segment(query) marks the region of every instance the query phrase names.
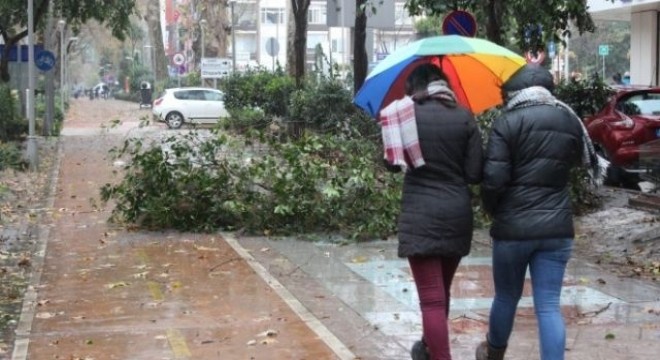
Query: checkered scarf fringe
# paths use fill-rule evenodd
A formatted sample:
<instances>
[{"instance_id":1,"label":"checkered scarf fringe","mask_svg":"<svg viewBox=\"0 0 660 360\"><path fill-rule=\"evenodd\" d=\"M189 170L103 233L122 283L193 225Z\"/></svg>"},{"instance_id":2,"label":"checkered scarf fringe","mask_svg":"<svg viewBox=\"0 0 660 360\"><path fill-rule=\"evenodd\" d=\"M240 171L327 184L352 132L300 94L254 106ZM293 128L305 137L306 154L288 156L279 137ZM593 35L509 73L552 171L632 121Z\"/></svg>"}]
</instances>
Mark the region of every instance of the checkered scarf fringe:
<instances>
[{"instance_id":1,"label":"checkered scarf fringe","mask_svg":"<svg viewBox=\"0 0 660 360\"><path fill-rule=\"evenodd\" d=\"M595 186L601 186L606 178L607 168L611 163L597 154L583 122L571 108L566 104L555 98L546 88L539 86L534 86L522 90L508 93L508 100L505 107L505 111L509 111L514 109L537 105L550 105L559 107L569 112L572 116L581 126L582 132L583 145L582 163L586 168L590 178L590 182Z\"/></svg>"}]
</instances>

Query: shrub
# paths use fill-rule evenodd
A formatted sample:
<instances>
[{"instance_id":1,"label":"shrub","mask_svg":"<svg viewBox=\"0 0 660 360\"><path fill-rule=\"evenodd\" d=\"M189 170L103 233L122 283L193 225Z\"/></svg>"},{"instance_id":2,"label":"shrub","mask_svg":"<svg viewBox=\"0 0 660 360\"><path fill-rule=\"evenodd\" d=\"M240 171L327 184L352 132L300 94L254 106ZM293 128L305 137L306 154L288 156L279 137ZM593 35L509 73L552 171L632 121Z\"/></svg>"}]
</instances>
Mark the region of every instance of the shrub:
<instances>
[{"instance_id":1,"label":"shrub","mask_svg":"<svg viewBox=\"0 0 660 360\"><path fill-rule=\"evenodd\" d=\"M582 120L587 116L594 114L602 108L610 97L614 94L614 90L598 78L584 79L586 80L572 81L559 84L555 90L556 97L571 107Z\"/></svg>"},{"instance_id":2,"label":"shrub","mask_svg":"<svg viewBox=\"0 0 660 360\"><path fill-rule=\"evenodd\" d=\"M261 130L265 129L271 122L271 121L260 108L244 108L242 109L236 109L232 112L230 117L224 118L219 121L219 126L236 134L243 134L252 129Z\"/></svg>"},{"instance_id":3,"label":"shrub","mask_svg":"<svg viewBox=\"0 0 660 360\"><path fill-rule=\"evenodd\" d=\"M21 139L28 131L27 122L19 116L17 105L17 100L8 85L0 84L0 141L7 142L5 141L17 140Z\"/></svg>"},{"instance_id":4,"label":"shrub","mask_svg":"<svg viewBox=\"0 0 660 360\"><path fill-rule=\"evenodd\" d=\"M341 126L357 113L357 109L352 103L352 95L340 82L335 80L322 79L315 83L309 83L305 88L295 91L291 97L290 105L290 112L289 121L304 122L307 127L323 131L327 131Z\"/></svg>"},{"instance_id":5,"label":"shrub","mask_svg":"<svg viewBox=\"0 0 660 360\"><path fill-rule=\"evenodd\" d=\"M21 150L16 143L8 143L0 142L0 170L4 170L10 168L14 169L23 170L27 168L27 164L23 158Z\"/></svg>"},{"instance_id":6,"label":"shrub","mask_svg":"<svg viewBox=\"0 0 660 360\"><path fill-rule=\"evenodd\" d=\"M264 110L268 116L286 117L288 113L287 108L291 94L295 89L295 83L293 79L285 74L281 71L273 72L258 69L256 70L249 70L244 73L236 73L225 79L220 83L221 87L225 94L225 105L230 113L238 109L259 107Z\"/></svg>"},{"instance_id":7,"label":"shrub","mask_svg":"<svg viewBox=\"0 0 660 360\"><path fill-rule=\"evenodd\" d=\"M131 102L140 103L141 101L141 95L139 91L138 89L138 91L129 93L123 92L124 91L114 93L113 96L116 100L128 101Z\"/></svg>"}]
</instances>

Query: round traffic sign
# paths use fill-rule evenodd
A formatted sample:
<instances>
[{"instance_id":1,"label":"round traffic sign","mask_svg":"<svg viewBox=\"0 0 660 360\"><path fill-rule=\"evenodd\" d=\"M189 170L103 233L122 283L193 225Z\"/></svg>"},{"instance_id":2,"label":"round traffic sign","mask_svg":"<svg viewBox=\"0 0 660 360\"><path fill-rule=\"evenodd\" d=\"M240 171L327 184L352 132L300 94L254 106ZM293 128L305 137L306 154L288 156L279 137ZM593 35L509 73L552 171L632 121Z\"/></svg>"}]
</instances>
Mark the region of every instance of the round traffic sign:
<instances>
[{"instance_id":1,"label":"round traffic sign","mask_svg":"<svg viewBox=\"0 0 660 360\"><path fill-rule=\"evenodd\" d=\"M458 35L471 37L475 36L477 29L475 17L471 13L461 10L457 10L449 13L443 21L442 30L445 35Z\"/></svg>"},{"instance_id":2,"label":"round traffic sign","mask_svg":"<svg viewBox=\"0 0 660 360\"><path fill-rule=\"evenodd\" d=\"M51 70L54 66L56 61L53 53L47 50L43 50L38 53L35 57L35 65L39 70L43 71L47 71Z\"/></svg>"},{"instance_id":3,"label":"round traffic sign","mask_svg":"<svg viewBox=\"0 0 660 360\"><path fill-rule=\"evenodd\" d=\"M536 53L530 50L525 53L525 58L527 62L527 63L534 64L541 64L545 59L545 52L540 50L536 52Z\"/></svg>"},{"instance_id":4,"label":"round traffic sign","mask_svg":"<svg viewBox=\"0 0 660 360\"><path fill-rule=\"evenodd\" d=\"M272 37L271 37L267 40L266 45L266 52L267 52L269 56L274 57L278 54L279 50L279 44L276 38Z\"/></svg>"},{"instance_id":5,"label":"round traffic sign","mask_svg":"<svg viewBox=\"0 0 660 360\"><path fill-rule=\"evenodd\" d=\"M181 53L177 53L173 56L172 60L175 65L183 65L185 61L185 58L183 54Z\"/></svg>"}]
</instances>

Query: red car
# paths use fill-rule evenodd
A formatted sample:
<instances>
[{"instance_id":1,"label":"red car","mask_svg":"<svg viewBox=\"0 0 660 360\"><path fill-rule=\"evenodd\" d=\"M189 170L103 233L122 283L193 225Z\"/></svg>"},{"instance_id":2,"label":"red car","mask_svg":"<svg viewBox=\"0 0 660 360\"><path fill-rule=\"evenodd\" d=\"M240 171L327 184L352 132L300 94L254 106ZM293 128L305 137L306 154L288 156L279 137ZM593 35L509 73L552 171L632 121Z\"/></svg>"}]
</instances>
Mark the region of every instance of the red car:
<instances>
[{"instance_id":1,"label":"red car","mask_svg":"<svg viewBox=\"0 0 660 360\"><path fill-rule=\"evenodd\" d=\"M585 119L585 124L597 151L611 162L611 166L608 172L607 184L632 188L638 188L637 184L640 180L640 174L645 174L653 171L658 172L657 164L660 160L660 141L654 141L660 139L660 87L654 88L619 88L616 93L598 113Z\"/></svg>"}]
</instances>

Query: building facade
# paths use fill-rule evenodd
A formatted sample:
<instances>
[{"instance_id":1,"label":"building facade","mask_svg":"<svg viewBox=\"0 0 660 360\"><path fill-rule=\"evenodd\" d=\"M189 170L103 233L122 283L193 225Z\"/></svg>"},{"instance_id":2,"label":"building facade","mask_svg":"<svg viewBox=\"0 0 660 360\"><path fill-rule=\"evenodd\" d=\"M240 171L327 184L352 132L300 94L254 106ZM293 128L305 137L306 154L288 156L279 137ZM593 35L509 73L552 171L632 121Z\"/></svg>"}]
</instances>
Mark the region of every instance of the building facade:
<instances>
[{"instance_id":1,"label":"building facade","mask_svg":"<svg viewBox=\"0 0 660 360\"><path fill-rule=\"evenodd\" d=\"M231 10L233 5L233 25L236 47L236 69L241 70L251 66L260 66L269 69L279 65L286 67L287 39L287 29L290 0L236 0L228 8L227 18L231 20ZM308 12L307 51L307 64L309 69L319 62L319 49L323 52L322 62L349 65L352 61L352 39L355 8L356 0L312 0ZM405 0L386 0L376 14L369 14L367 40L370 62L377 62L399 46L404 45L414 39L413 19L408 16L404 8ZM183 53L186 58L186 69L190 71L197 68L201 54L197 54L193 51L194 33L186 31L186 27L194 28L200 20L194 9L194 2L190 0L160 0L163 7L163 28L165 52L169 57L171 65L174 53ZM233 51L231 37L228 41L228 57L233 57ZM391 16L384 21L378 21L377 17L391 12ZM332 18L339 20L338 13L345 16L338 22L328 21Z\"/></svg>"},{"instance_id":2,"label":"building facade","mask_svg":"<svg viewBox=\"0 0 660 360\"><path fill-rule=\"evenodd\" d=\"M630 84L659 86L660 82L659 68L660 64L658 53L659 49L660 33L660 0L588 0L589 10L594 19L631 21L630 66Z\"/></svg>"}]
</instances>

